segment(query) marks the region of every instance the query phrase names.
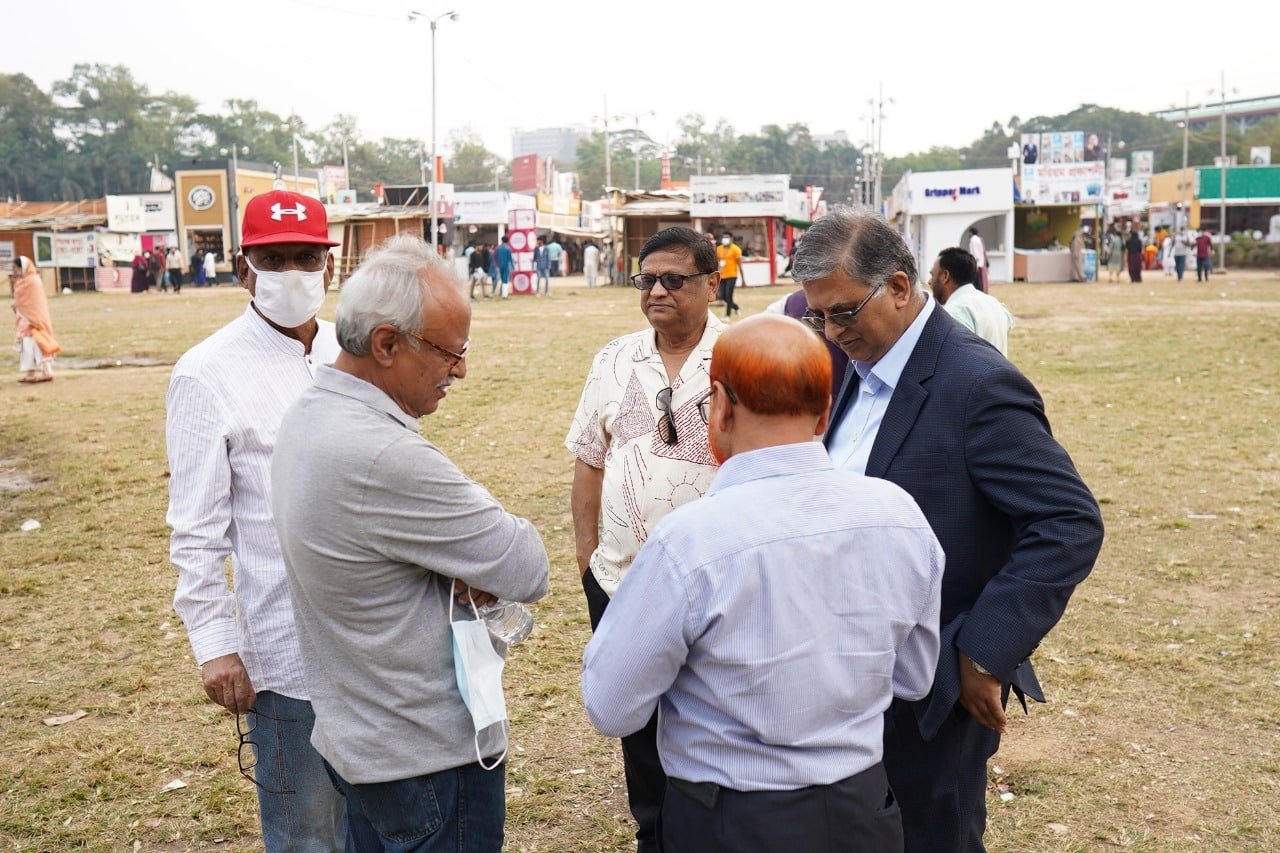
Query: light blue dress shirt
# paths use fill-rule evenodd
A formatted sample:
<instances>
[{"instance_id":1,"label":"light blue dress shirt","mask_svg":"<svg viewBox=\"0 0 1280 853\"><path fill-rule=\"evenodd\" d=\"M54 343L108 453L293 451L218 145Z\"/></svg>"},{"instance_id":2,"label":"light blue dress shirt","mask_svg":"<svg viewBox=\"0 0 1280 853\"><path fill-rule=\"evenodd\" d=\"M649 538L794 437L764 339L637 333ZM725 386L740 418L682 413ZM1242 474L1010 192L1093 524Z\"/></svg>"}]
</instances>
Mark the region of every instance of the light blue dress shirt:
<instances>
[{"instance_id":1,"label":"light blue dress shirt","mask_svg":"<svg viewBox=\"0 0 1280 853\"><path fill-rule=\"evenodd\" d=\"M810 442L761 449L733 456L720 468L706 497L676 509L655 528L620 585L584 655L583 698L591 723L605 735L624 736L640 729L660 704L658 746L667 775L695 782L712 782L740 791L787 790L839 781L876 764L882 757L882 716L894 695L913 701L928 694L939 651L938 617L944 555L925 518L909 495L891 482L835 471L821 444Z\"/></svg>"},{"instance_id":2,"label":"light blue dress shirt","mask_svg":"<svg viewBox=\"0 0 1280 853\"><path fill-rule=\"evenodd\" d=\"M854 360L852 363L860 379L856 398L846 410L843 419L835 425L829 444L830 456L837 469L864 473L880 426L896 386L928 319L936 308L936 301L926 293L927 302L920 313L894 345L879 361L872 364Z\"/></svg>"}]
</instances>

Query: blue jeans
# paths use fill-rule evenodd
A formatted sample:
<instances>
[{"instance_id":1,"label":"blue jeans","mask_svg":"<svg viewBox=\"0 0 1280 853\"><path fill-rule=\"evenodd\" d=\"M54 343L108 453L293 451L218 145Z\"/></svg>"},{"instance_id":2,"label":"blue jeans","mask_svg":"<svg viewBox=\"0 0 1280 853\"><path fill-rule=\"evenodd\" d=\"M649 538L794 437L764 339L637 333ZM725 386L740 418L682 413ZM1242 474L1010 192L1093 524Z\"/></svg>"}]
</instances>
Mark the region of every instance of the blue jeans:
<instances>
[{"instance_id":1,"label":"blue jeans","mask_svg":"<svg viewBox=\"0 0 1280 853\"><path fill-rule=\"evenodd\" d=\"M255 774L264 844L267 853L302 851L342 851L345 834L345 803L330 781L321 758L310 743L314 714L310 703L268 691L256 694L254 727L249 737L257 756Z\"/></svg>"},{"instance_id":2,"label":"blue jeans","mask_svg":"<svg viewBox=\"0 0 1280 853\"><path fill-rule=\"evenodd\" d=\"M549 271L541 269L537 271L537 276L535 289L535 293L549 293Z\"/></svg>"},{"instance_id":3,"label":"blue jeans","mask_svg":"<svg viewBox=\"0 0 1280 853\"><path fill-rule=\"evenodd\" d=\"M326 763L330 776L348 801L347 853L500 853L503 844L505 815L505 763L490 772L473 763L431 774L384 783L352 784L343 779Z\"/></svg>"}]
</instances>

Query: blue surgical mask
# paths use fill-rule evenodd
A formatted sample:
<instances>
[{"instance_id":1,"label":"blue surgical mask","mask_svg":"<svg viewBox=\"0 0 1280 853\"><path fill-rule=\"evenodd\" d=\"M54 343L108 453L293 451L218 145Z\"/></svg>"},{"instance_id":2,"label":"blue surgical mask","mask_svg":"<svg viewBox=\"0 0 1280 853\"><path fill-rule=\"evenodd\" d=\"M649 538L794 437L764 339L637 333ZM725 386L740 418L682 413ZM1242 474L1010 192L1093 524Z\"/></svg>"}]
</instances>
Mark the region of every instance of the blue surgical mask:
<instances>
[{"instance_id":1,"label":"blue surgical mask","mask_svg":"<svg viewBox=\"0 0 1280 853\"><path fill-rule=\"evenodd\" d=\"M490 770L497 768L506 756L507 749L490 765L486 765L480 753L479 741L480 733L491 726L505 723L507 716L501 678L505 660L494 648L487 625L479 616L473 603L472 610L476 616L474 620L453 621L454 594L450 583L449 600L449 613L456 678L461 696L471 715L475 732L474 742L478 762L483 769Z\"/></svg>"}]
</instances>

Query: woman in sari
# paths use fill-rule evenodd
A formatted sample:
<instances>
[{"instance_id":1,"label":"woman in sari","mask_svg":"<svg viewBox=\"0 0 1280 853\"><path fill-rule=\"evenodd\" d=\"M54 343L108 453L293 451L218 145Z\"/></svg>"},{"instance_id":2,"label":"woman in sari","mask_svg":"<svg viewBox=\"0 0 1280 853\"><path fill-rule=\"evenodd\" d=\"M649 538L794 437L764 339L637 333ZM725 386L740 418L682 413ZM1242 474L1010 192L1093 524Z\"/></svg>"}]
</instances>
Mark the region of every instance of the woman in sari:
<instances>
[{"instance_id":1,"label":"woman in sari","mask_svg":"<svg viewBox=\"0 0 1280 853\"><path fill-rule=\"evenodd\" d=\"M12 307L15 314L15 330L18 341L20 368L25 373L18 381L24 383L35 383L52 381L52 360L62 350L54 335L42 281L33 263L28 257L21 256L15 264L11 282L13 293Z\"/></svg>"}]
</instances>

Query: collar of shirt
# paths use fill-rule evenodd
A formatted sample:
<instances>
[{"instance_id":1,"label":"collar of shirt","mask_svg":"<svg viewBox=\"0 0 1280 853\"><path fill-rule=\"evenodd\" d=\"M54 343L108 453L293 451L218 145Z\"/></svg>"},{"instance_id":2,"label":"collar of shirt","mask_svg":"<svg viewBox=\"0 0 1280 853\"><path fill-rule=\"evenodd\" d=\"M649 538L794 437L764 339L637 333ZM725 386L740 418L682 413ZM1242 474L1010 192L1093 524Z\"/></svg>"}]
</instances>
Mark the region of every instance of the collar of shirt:
<instances>
[{"instance_id":1,"label":"collar of shirt","mask_svg":"<svg viewBox=\"0 0 1280 853\"><path fill-rule=\"evenodd\" d=\"M251 302L246 306L245 316L251 335L265 346L286 355L298 357L306 356L306 347L300 340L287 336L271 325L257 311Z\"/></svg>"},{"instance_id":2,"label":"collar of shirt","mask_svg":"<svg viewBox=\"0 0 1280 853\"><path fill-rule=\"evenodd\" d=\"M687 358L679 374L684 377L692 362L695 366L699 363L710 359L712 350L718 337L728 327L725 323L708 310L706 324L702 335L693 352L698 354L698 359ZM665 365L662 360L662 356L657 344L657 334L655 329L651 334L645 335L643 341L636 349L634 361L654 364L665 377Z\"/></svg>"},{"instance_id":3,"label":"collar of shirt","mask_svg":"<svg viewBox=\"0 0 1280 853\"><path fill-rule=\"evenodd\" d=\"M926 304L915 319L885 355L878 361L873 364L854 360L853 364L860 378L870 392L878 393L881 387L894 389L922 333L924 326L935 309L936 301L926 292Z\"/></svg>"},{"instance_id":4,"label":"collar of shirt","mask_svg":"<svg viewBox=\"0 0 1280 853\"><path fill-rule=\"evenodd\" d=\"M317 372L315 382L317 388L353 399L390 416L415 433L419 431L418 419L404 412L386 393L376 386L356 376L330 366L321 366Z\"/></svg>"},{"instance_id":5,"label":"collar of shirt","mask_svg":"<svg viewBox=\"0 0 1280 853\"><path fill-rule=\"evenodd\" d=\"M723 463L717 472L708 493L710 495L747 482L820 469L830 470L834 467L825 447L817 440L766 447L734 455Z\"/></svg>"}]
</instances>

